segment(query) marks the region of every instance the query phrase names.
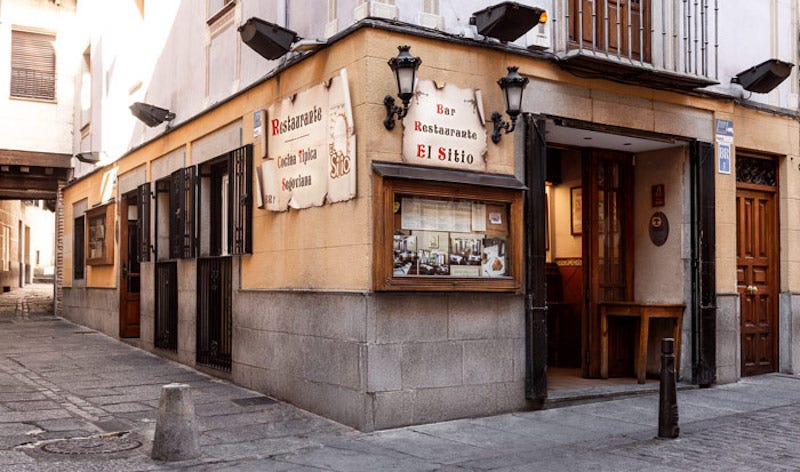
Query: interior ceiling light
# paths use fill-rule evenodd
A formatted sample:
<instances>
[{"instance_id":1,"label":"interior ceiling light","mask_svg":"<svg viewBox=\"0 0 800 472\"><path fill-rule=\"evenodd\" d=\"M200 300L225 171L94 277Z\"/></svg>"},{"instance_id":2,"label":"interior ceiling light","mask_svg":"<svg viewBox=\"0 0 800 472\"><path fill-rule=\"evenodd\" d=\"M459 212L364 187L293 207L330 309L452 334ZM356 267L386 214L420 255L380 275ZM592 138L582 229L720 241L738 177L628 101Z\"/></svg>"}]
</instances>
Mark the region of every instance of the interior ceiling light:
<instances>
[{"instance_id":1,"label":"interior ceiling light","mask_svg":"<svg viewBox=\"0 0 800 472\"><path fill-rule=\"evenodd\" d=\"M492 37L504 42L513 41L517 39L534 27L547 21L547 12L543 9L508 1L474 12L469 23L476 26L478 33L484 36Z\"/></svg>"},{"instance_id":2,"label":"interior ceiling light","mask_svg":"<svg viewBox=\"0 0 800 472\"><path fill-rule=\"evenodd\" d=\"M141 102L136 102L129 107L133 115L149 127L154 127L166 121L170 121L175 118L175 114L166 109L145 103Z\"/></svg>"},{"instance_id":3,"label":"interior ceiling light","mask_svg":"<svg viewBox=\"0 0 800 472\"><path fill-rule=\"evenodd\" d=\"M238 28L241 38L244 43L263 57L270 60L278 59L291 50L292 43L300 39L296 32L273 23L268 22L256 17L252 17Z\"/></svg>"},{"instance_id":4,"label":"interior ceiling light","mask_svg":"<svg viewBox=\"0 0 800 472\"><path fill-rule=\"evenodd\" d=\"M776 59L769 59L738 74L730 80L732 83L736 83L742 86L747 91L758 93L768 93L774 89L788 77L794 64Z\"/></svg>"}]
</instances>

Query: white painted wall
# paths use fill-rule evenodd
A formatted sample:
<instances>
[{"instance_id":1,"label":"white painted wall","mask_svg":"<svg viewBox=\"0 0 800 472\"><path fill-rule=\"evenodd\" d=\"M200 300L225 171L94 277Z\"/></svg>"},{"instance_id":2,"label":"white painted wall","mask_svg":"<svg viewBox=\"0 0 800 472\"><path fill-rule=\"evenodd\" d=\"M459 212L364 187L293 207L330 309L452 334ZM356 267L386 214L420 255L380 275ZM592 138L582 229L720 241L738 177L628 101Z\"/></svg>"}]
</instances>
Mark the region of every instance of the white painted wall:
<instances>
[{"instance_id":1,"label":"white painted wall","mask_svg":"<svg viewBox=\"0 0 800 472\"><path fill-rule=\"evenodd\" d=\"M71 39L75 34L74 9L67 0L59 7L45 0L3 0L0 6L0 131L0 149L64 153L69 153L72 146L72 124L73 92L72 73L75 62L75 45ZM13 28L23 28L56 34L56 99L54 103L48 102L10 98L11 34Z\"/></svg>"},{"instance_id":2,"label":"white painted wall","mask_svg":"<svg viewBox=\"0 0 800 472\"><path fill-rule=\"evenodd\" d=\"M800 0L719 0L720 14L719 36L720 38L719 85L711 88L717 91L777 107L798 110L798 40L800 17ZM770 58L778 59L796 64L791 75L778 88L767 94L751 93L743 90L740 86L730 83L730 79L737 74Z\"/></svg>"}]
</instances>

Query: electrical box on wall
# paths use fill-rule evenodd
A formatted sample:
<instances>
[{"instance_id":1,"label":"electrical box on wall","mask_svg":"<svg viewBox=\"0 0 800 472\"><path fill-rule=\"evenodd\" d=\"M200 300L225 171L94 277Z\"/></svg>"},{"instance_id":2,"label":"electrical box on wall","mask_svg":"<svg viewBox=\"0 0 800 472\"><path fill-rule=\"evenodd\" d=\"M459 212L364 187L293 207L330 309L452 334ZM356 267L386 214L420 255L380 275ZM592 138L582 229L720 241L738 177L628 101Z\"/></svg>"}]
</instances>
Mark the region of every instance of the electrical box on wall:
<instances>
[{"instance_id":1,"label":"electrical box on wall","mask_svg":"<svg viewBox=\"0 0 800 472\"><path fill-rule=\"evenodd\" d=\"M526 46L529 49L535 49L542 50L551 48L550 22L540 23L525 34Z\"/></svg>"}]
</instances>

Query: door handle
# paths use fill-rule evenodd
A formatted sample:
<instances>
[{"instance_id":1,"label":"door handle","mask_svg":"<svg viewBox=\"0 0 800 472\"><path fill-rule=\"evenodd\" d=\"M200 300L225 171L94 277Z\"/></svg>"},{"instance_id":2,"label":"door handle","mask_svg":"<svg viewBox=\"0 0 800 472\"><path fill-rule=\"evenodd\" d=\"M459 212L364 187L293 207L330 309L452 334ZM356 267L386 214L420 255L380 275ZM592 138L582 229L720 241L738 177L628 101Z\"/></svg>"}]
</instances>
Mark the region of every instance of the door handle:
<instances>
[{"instance_id":1,"label":"door handle","mask_svg":"<svg viewBox=\"0 0 800 472\"><path fill-rule=\"evenodd\" d=\"M758 289L756 286L752 285L748 285L746 289L748 295L755 295L758 293Z\"/></svg>"}]
</instances>

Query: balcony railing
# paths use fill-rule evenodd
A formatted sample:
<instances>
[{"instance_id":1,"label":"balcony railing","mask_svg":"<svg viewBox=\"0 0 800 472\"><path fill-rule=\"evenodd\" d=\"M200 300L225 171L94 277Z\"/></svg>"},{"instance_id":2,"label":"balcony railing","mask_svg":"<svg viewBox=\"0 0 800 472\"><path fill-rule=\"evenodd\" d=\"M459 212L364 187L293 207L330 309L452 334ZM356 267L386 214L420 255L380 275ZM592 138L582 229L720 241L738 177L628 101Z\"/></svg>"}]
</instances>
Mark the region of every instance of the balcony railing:
<instances>
[{"instance_id":1,"label":"balcony railing","mask_svg":"<svg viewBox=\"0 0 800 472\"><path fill-rule=\"evenodd\" d=\"M599 73L628 81L646 81L657 87L680 88L693 88L713 84L718 75L718 0L554 0L554 28L555 50L564 63L564 67Z\"/></svg>"},{"instance_id":2,"label":"balcony railing","mask_svg":"<svg viewBox=\"0 0 800 472\"><path fill-rule=\"evenodd\" d=\"M14 67L11 71L11 87L10 94L12 97L51 100L55 100L55 73Z\"/></svg>"}]
</instances>

